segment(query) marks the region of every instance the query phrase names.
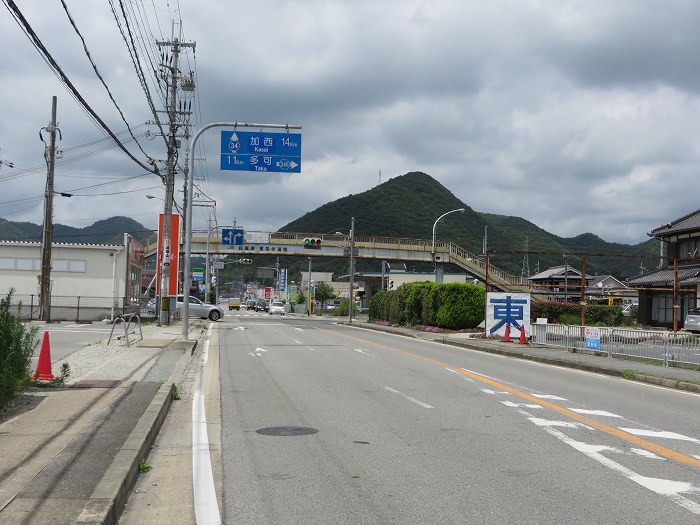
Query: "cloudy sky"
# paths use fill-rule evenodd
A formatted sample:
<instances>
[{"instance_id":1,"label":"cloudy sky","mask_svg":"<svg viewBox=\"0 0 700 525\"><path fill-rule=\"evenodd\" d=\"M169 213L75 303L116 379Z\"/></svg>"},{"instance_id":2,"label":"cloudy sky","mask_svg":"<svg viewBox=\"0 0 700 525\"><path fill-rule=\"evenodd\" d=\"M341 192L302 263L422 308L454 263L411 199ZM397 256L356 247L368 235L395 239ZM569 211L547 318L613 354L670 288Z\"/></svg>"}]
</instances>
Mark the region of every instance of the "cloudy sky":
<instances>
[{"instance_id":1,"label":"cloudy sky","mask_svg":"<svg viewBox=\"0 0 700 525\"><path fill-rule=\"evenodd\" d=\"M490 0L226 0L126 1L127 22L117 1L63 0L107 89L91 65L82 42L60 1L28 0L17 3L30 28L86 102L140 162L166 159L166 151L145 93L120 30L133 36L155 110L163 110L163 91L152 71L161 61L156 43L182 30L182 40L197 43L181 55L181 71L195 73L196 95L182 93L182 100L193 105L192 128L211 122L228 121L302 125L302 174L262 174L219 170L219 129L206 131L196 156L195 171L200 205L215 199L218 225L231 225L233 221L249 230L272 231L328 201L370 189L385 180L414 170L428 173L476 211L520 216L561 237L592 231L608 241L634 243L646 240L649 230L700 208L698 197L700 105L700 2L689 0ZM0 15L0 218L42 223L46 168L40 130L50 122L52 96L57 95L61 158L56 167L55 190L74 194L73 198L55 197L54 222L81 227L114 215L127 215L153 229L164 202L146 196L164 197L162 181L116 148L57 78L8 9L11 0L1 0ZM193 215L195 229L206 229L213 207L199 205ZM176 176L176 200L182 202L182 176Z\"/></svg>"}]
</instances>

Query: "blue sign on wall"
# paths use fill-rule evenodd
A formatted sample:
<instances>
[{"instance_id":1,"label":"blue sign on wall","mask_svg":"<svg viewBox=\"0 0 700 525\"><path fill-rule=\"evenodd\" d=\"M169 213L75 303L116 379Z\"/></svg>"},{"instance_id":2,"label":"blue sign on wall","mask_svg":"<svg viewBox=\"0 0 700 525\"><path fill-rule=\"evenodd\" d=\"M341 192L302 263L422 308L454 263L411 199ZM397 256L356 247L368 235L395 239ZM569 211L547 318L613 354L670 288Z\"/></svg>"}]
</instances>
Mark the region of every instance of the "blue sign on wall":
<instances>
[{"instance_id":1,"label":"blue sign on wall","mask_svg":"<svg viewBox=\"0 0 700 525\"><path fill-rule=\"evenodd\" d=\"M281 132L250 132L234 130L221 132L221 150L220 169L225 170L288 173L301 173L301 134Z\"/></svg>"}]
</instances>

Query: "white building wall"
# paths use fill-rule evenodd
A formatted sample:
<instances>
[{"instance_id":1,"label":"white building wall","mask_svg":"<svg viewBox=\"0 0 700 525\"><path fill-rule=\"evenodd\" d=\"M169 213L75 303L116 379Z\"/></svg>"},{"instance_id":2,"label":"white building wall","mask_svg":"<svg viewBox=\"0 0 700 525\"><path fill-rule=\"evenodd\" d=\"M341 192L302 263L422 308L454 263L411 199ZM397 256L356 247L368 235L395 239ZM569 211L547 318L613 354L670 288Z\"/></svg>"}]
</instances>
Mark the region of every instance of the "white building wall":
<instances>
[{"instance_id":1,"label":"white building wall","mask_svg":"<svg viewBox=\"0 0 700 525\"><path fill-rule=\"evenodd\" d=\"M123 246L115 245L91 245L55 244L52 248L52 268L51 272L52 296L90 297L117 298L124 296L126 277L126 254ZM19 298L39 294L39 277L41 273L41 243L0 241L0 292L4 297L12 287Z\"/></svg>"}]
</instances>

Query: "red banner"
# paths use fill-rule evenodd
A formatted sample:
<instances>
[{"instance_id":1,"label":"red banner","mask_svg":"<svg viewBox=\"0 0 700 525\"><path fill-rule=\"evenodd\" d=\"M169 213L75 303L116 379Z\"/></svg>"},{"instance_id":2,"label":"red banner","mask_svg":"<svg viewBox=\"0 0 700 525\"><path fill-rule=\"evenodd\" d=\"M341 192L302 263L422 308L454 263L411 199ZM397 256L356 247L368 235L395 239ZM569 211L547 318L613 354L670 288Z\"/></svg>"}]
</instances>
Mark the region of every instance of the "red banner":
<instances>
[{"instance_id":1,"label":"red banner","mask_svg":"<svg viewBox=\"0 0 700 525\"><path fill-rule=\"evenodd\" d=\"M171 214L170 238L165 243L163 237L164 215L162 212L159 217L158 244L157 278L156 281L156 294L160 296L161 278L161 271L164 258L169 262L169 277L168 296L173 296L177 295L178 289L179 260L179 251L180 227L181 217L177 214Z\"/></svg>"}]
</instances>

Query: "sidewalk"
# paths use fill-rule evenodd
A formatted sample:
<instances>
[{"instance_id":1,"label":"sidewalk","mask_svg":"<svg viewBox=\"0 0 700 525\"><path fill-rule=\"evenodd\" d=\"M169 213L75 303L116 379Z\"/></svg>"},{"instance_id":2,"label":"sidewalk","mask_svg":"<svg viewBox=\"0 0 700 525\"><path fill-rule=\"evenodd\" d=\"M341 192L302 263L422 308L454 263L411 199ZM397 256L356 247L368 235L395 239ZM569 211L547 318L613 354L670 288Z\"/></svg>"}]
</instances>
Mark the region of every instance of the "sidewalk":
<instances>
[{"instance_id":1,"label":"sidewalk","mask_svg":"<svg viewBox=\"0 0 700 525\"><path fill-rule=\"evenodd\" d=\"M181 323L161 327L149 326L144 332L144 339L127 346L125 341L92 344L65 359L76 373L63 388L34 388L28 394L41 399L36 407L0 424L0 443L3 453L0 457L0 523L62 524L75 523L115 523L130 489L137 477L139 460L146 457L172 402L171 394L191 357L202 331L202 322L193 321L187 341L181 340ZM61 361L52 363L54 374L60 371Z\"/></svg>"},{"instance_id":2,"label":"sidewalk","mask_svg":"<svg viewBox=\"0 0 700 525\"><path fill-rule=\"evenodd\" d=\"M477 339L466 333L441 333L425 332L408 328L378 325L362 320L354 319L352 325L358 327L391 333L419 339L443 343L449 345L506 356L531 360L553 365L579 369L602 374L623 377L627 379L700 393L700 371L674 367L666 367L637 361L597 356L591 354L570 352L559 348L520 344L516 341L510 343L494 340Z\"/></svg>"}]
</instances>

